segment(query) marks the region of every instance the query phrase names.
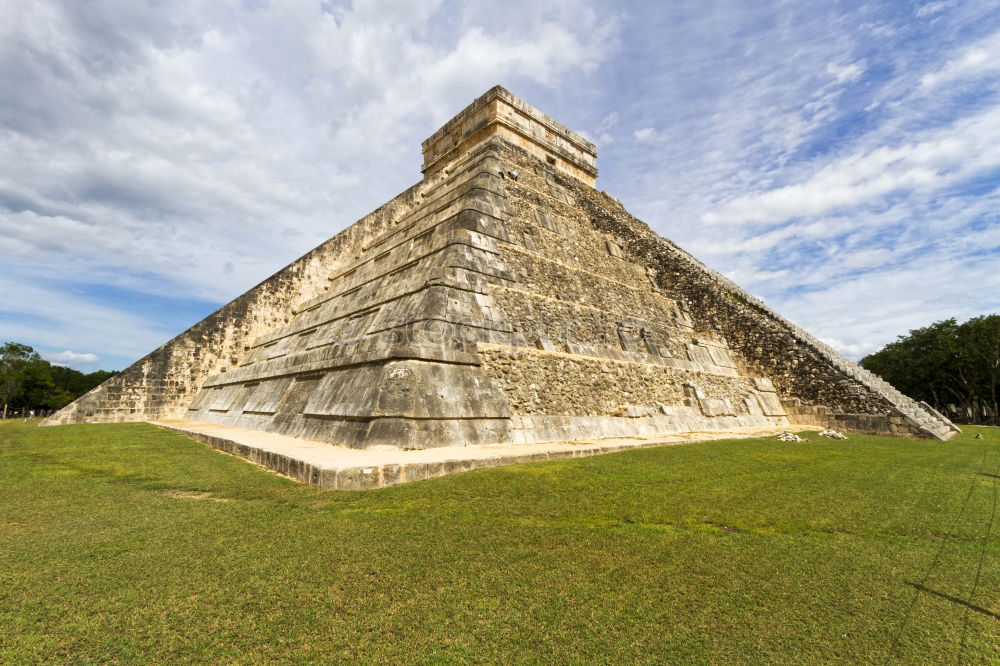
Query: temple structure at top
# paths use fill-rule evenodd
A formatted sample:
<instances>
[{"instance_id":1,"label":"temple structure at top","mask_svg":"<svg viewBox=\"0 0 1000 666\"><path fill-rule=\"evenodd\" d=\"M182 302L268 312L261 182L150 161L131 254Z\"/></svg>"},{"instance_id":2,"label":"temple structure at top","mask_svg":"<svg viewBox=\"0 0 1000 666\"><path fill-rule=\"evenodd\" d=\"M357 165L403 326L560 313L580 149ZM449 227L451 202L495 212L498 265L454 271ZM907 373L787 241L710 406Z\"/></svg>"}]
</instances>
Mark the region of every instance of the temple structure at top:
<instances>
[{"instance_id":1,"label":"temple structure at top","mask_svg":"<svg viewBox=\"0 0 1000 666\"><path fill-rule=\"evenodd\" d=\"M496 86L477 99L422 143L423 159L422 173L427 177L435 173L457 157L468 153L492 137L498 137L525 150L528 154L594 188L598 172L596 166L597 153L595 145L532 106L516 97L500 86Z\"/></svg>"}]
</instances>

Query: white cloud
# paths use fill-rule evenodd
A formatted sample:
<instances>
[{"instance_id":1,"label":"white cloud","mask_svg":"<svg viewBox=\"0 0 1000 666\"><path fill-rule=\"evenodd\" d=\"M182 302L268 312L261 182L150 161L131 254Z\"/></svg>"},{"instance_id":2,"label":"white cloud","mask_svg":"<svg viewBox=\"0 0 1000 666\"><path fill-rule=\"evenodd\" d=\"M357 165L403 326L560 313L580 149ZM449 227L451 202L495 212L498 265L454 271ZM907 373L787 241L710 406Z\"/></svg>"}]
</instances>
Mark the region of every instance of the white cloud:
<instances>
[{"instance_id":1,"label":"white cloud","mask_svg":"<svg viewBox=\"0 0 1000 666\"><path fill-rule=\"evenodd\" d=\"M138 357L164 340L138 316L44 286L54 277L176 298L228 301L419 179L419 143L441 123L495 83L550 93L569 86L605 61L617 33L616 17L585 2L554 2L542 7L518 0L501 7L432 1L389 3L362 1L338 5L302 1L262 3L180 1L163 5L113 0L97 4L43 0L27 3L4 3L0 32L0 240L0 254L19 271L1 276L6 332L20 340L57 349L84 343L105 358Z\"/></svg>"},{"instance_id":2,"label":"white cloud","mask_svg":"<svg viewBox=\"0 0 1000 666\"><path fill-rule=\"evenodd\" d=\"M96 354L90 353L79 353L68 350L58 353L45 355L45 359L57 365L85 364L90 365L98 363L100 359Z\"/></svg>"},{"instance_id":3,"label":"white cloud","mask_svg":"<svg viewBox=\"0 0 1000 666\"><path fill-rule=\"evenodd\" d=\"M833 346L855 359L872 352L910 330L952 317L962 320L981 313L983 306L996 309L1000 304L997 298L985 302L979 297L1000 290L1000 273L996 272L995 259L987 257L932 255L919 264L903 267L896 266L855 277L831 281L814 290L770 302L792 320L826 336ZM955 272L960 272L977 288L971 291L966 284L954 281ZM862 302L865 307L849 307Z\"/></svg>"},{"instance_id":4,"label":"white cloud","mask_svg":"<svg viewBox=\"0 0 1000 666\"><path fill-rule=\"evenodd\" d=\"M918 17L923 17L932 15L940 12L955 4L953 1L939 0L937 1L929 2L919 7L915 14Z\"/></svg>"},{"instance_id":5,"label":"white cloud","mask_svg":"<svg viewBox=\"0 0 1000 666\"><path fill-rule=\"evenodd\" d=\"M930 131L918 136L915 142L897 147L882 147L862 153L851 154L822 168L805 182L739 197L714 210L703 213L701 220L707 224L774 223L796 218L822 215L838 209L863 205L900 190L917 190L928 192L939 190L975 173L1000 166L1000 145L994 139L1000 135L1000 106L972 118L962 120L944 129Z\"/></svg>"},{"instance_id":6,"label":"white cloud","mask_svg":"<svg viewBox=\"0 0 1000 666\"><path fill-rule=\"evenodd\" d=\"M858 360L880 349L882 345L875 342L858 342L848 343L836 338L824 337L819 339L850 359Z\"/></svg>"},{"instance_id":7,"label":"white cloud","mask_svg":"<svg viewBox=\"0 0 1000 666\"><path fill-rule=\"evenodd\" d=\"M896 255L891 249L883 247L877 247L875 248L854 250L845 254L840 264L844 268L849 270L854 269L873 268L888 265L895 263Z\"/></svg>"},{"instance_id":8,"label":"white cloud","mask_svg":"<svg viewBox=\"0 0 1000 666\"><path fill-rule=\"evenodd\" d=\"M1000 32L996 32L965 49L959 56L949 61L940 68L926 74L919 80L922 88L929 89L954 80L1000 71Z\"/></svg>"},{"instance_id":9,"label":"white cloud","mask_svg":"<svg viewBox=\"0 0 1000 666\"><path fill-rule=\"evenodd\" d=\"M535 11L531 20L504 31L484 30L471 12L466 23L433 39L427 35L441 19L441 2L385 4L362 2L327 13L314 3L277 3L252 9L221 3L210 11L180 5L172 11L135 8L131 3L88 7L44 1L12 12L0 48L0 96L7 100L0 114L0 231L9 252L74 268L80 277L114 267L124 274L154 272L166 286L204 298L226 300L299 255L419 178L419 142L459 108L497 82L555 86L572 73L589 71L601 61L616 28L585 7ZM222 255L236 268L224 273Z\"/></svg>"},{"instance_id":10,"label":"white cloud","mask_svg":"<svg viewBox=\"0 0 1000 666\"><path fill-rule=\"evenodd\" d=\"M602 131L606 131L618 124L619 118L619 111L613 111L604 116L604 117L601 121L599 128Z\"/></svg>"},{"instance_id":11,"label":"white cloud","mask_svg":"<svg viewBox=\"0 0 1000 666\"><path fill-rule=\"evenodd\" d=\"M615 135L610 132L618 123L619 119L619 112L613 111L602 118L596 130L597 134L596 142L599 148L609 146L615 142ZM584 134L585 138L588 135Z\"/></svg>"},{"instance_id":12,"label":"white cloud","mask_svg":"<svg viewBox=\"0 0 1000 666\"><path fill-rule=\"evenodd\" d=\"M656 141L658 137L658 132L653 128L647 127L634 131L634 138L641 143L651 143Z\"/></svg>"},{"instance_id":13,"label":"white cloud","mask_svg":"<svg viewBox=\"0 0 1000 666\"><path fill-rule=\"evenodd\" d=\"M853 63L840 66L830 63L827 65L826 72L834 76L838 83L848 83L856 81L863 76L865 69L865 64L862 59Z\"/></svg>"},{"instance_id":14,"label":"white cloud","mask_svg":"<svg viewBox=\"0 0 1000 666\"><path fill-rule=\"evenodd\" d=\"M997 70L974 54L992 49L996 10L979 3L955 4L944 21L912 22L912 14L895 16L859 5L852 11L804 2L801 15L785 4L777 27L744 35L744 40L727 40L684 25L660 37L699 66L687 74L685 60L654 82L643 81L644 89L680 92L652 100L636 111L635 127L659 127L664 139L643 159L630 157L631 179L609 189L659 231L766 300L773 307L807 329L837 341L835 347L857 359L909 330L949 316L964 317L1000 310L998 195L996 181L1000 165L1000 111ZM759 11L748 17L732 4L708 15L714 26L741 25L761 17ZM727 44L756 43L760 49L729 60L723 51L697 44L715 39Z\"/></svg>"},{"instance_id":15,"label":"white cloud","mask_svg":"<svg viewBox=\"0 0 1000 666\"><path fill-rule=\"evenodd\" d=\"M171 337L172 333L155 329L139 315L83 299L71 292L37 283L30 278L0 273L0 293L5 295L3 306L5 311L4 334L7 339L23 342L34 347L65 348L70 345L101 350L101 357L138 358L156 348Z\"/></svg>"}]
</instances>

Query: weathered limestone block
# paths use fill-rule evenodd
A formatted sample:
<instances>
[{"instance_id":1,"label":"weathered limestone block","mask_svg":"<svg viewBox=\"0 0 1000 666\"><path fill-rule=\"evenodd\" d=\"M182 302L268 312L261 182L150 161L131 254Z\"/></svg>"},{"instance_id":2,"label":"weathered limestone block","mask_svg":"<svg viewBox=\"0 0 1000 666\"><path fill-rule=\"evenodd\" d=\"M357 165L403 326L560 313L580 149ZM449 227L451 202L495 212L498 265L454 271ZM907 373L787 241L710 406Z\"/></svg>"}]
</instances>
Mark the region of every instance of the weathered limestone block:
<instances>
[{"instance_id":1,"label":"weathered limestone block","mask_svg":"<svg viewBox=\"0 0 1000 666\"><path fill-rule=\"evenodd\" d=\"M776 393L765 393L761 392L757 396L762 412L766 415L783 415L786 413Z\"/></svg>"}]
</instances>

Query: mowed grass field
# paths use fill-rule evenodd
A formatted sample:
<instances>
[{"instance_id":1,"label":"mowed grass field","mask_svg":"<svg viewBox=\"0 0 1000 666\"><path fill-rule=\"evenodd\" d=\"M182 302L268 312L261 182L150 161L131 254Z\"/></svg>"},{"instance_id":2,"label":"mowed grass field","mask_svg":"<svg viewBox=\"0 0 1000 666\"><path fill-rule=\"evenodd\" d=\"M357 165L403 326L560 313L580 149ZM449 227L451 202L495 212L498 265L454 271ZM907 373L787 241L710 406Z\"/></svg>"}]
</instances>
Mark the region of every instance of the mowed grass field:
<instances>
[{"instance_id":1,"label":"mowed grass field","mask_svg":"<svg viewBox=\"0 0 1000 666\"><path fill-rule=\"evenodd\" d=\"M144 424L42 428L22 422L0 422L0 662L142 662L675 663L1000 662L1000 429L972 428L948 443L858 436L834 442L806 432L807 443L785 443L772 439L720 441L478 471L376 491L323 491L292 482L181 436Z\"/></svg>"}]
</instances>

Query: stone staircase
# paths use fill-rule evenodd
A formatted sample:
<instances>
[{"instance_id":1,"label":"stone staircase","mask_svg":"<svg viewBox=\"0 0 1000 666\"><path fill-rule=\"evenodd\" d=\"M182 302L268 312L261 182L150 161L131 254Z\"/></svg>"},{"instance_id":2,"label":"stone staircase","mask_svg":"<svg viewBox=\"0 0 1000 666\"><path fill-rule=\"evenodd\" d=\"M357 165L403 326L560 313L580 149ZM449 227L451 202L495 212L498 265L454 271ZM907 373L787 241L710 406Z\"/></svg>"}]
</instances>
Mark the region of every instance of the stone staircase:
<instances>
[{"instance_id":1,"label":"stone staircase","mask_svg":"<svg viewBox=\"0 0 1000 666\"><path fill-rule=\"evenodd\" d=\"M822 354L836 367L846 375L877 393L889 402L899 414L903 416L912 427L934 439L947 440L960 430L957 426L925 402L918 402L905 395L879 376L844 357L831 347L820 341L802 329L786 321L793 333L799 341L814 348Z\"/></svg>"},{"instance_id":2,"label":"stone staircase","mask_svg":"<svg viewBox=\"0 0 1000 666\"><path fill-rule=\"evenodd\" d=\"M736 295L745 302L752 304L776 320L784 324L799 342L814 349L848 377L868 388L888 401L897 413L902 416L911 427L931 438L944 441L961 431L956 425L927 403L915 401L902 393L882 378L848 359L803 329L789 321L731 280L710 268L676 245L668 243L672 251L708 275L717 286Z\"/></svg>"}]
</instances>

